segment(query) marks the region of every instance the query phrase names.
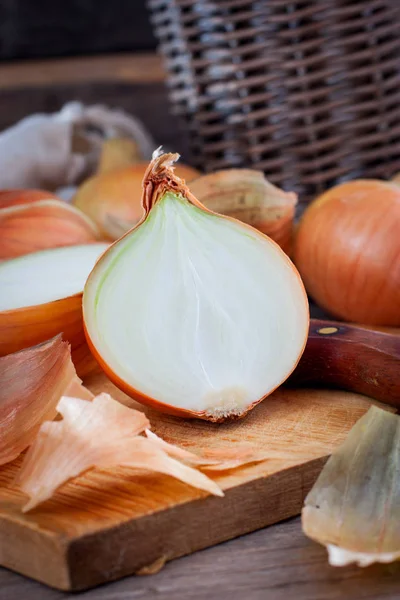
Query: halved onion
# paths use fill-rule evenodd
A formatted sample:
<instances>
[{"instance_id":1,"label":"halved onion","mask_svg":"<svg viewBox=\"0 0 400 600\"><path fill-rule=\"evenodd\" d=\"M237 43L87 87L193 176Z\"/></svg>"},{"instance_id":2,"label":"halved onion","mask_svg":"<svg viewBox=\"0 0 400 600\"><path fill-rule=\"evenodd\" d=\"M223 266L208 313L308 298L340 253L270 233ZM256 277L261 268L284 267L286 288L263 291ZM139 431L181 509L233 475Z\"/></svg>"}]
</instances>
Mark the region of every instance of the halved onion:
<instances>
[{"instance_id":1,"label":"halved onion","mask_svg":"<svg viewBox=\"0 0 400 600\"><path fill-rule=\"evenodd\" d=\"M86 245L66 247L41 251L0 263L0 357L8 354L29 347L53 337L59 333L63 333L63 337L71 343L74 362L80 376L86 376L93 368L94 362L86 345L82 322L82 293L85 282L96 261L108 246L105 242Z\"/></svg>"},{"instance_id":2,"label":"halved onion","mask_svg":"<svg viewBox=\"0 0 400 600\"><path fill-rule=\"evenodd\" d=\"M283 382L295 368L305 346L309 323L308 302L301 280L294 266L277 244L256 230L234 219L215 214L201 205L180 178L174 175L172 165L179 155L166 154L154 158L145 174L143 202L145 216L139 224L111 247L98 262L85 285L83 302L84 320L89 346L108 376L123 390L137 400L169 413L218 421L244 415Z\"/></svg>"}]
</instances>

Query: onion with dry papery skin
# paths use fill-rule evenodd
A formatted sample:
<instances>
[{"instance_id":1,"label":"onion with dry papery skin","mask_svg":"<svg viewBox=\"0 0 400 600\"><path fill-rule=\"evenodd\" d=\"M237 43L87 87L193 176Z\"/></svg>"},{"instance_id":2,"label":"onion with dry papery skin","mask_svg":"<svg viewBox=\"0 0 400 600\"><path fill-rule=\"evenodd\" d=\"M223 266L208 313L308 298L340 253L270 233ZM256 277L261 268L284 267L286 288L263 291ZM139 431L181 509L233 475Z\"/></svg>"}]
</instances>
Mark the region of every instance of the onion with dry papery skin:
<instances>
[{"instance_id":1,"label":"onion with dry papery skin","mask_svg":"<svg viewBox=\"0 0 400 600\"><path fill-rule=\"evenodd\" d=\"M375 180L355 180L337 186L326 192L309 206L301 219L295 239L294 259L309 293L318 304L333 315L343 320L372 325L400 326L400 187L392 183Z\"/></svg>"},{"instance_id":2,"label":"onion with dry papery skin","mask_svg":"<svg viewBox=\"0 0 400 600\"><path fill-rule=\"evenodd\" d=\"M284 381L294 369L303 351L307 339L309 320L308 303L302 282L294 266L275 242L255 229L237 220L214 213L203 206L172 169L178 155L167 154L154 157L144 177L143 203L145 214L141 222L111 247L97 263L86 283L83 300L84 321L89 347L111 380L133 398L169 413L214 421L242 417Z\"/></svg>"},{"instance_id":3,"label":"onion with dry papery skin","mask_svg":"<svg viewBox=\"0 0 400 600\"><path fill-rule=\"evenodd\" d=\"M204 175L194 180L190 185L191 192L203 204L212 211L236 218L254 227L270 237L281 246L286 253L290 254L291 250L293 222L297 200L297 195L292 192L285 192L272 184L265 178L262 172L249 169L227 169Z\"/></svg>"},{"instance_id":4,"label":"onion with dry papery skin","mask_svg":"<svg viewBox=\"0 0 400 600\"><path fill-rule=\"evenodd\" d=\"M10 189L6 190L0 190L0 209L3 208L25 204L42 200L47 200L51 199L56 200L60 200L57 196L50 192L44 190L26 189Z\"/></svg>"},{"instance_id":5,"label":"onion with dry papery skin","mask_svg":"<svg viewBox=\"0 0 400 600\"><path fill-rule=\"evenodd\" d=\"M86 344L82 320L82 293L85 282L96 261L109 245L102 243L45 250L0 263L0 357L44 341L62 332L65 339L71 343L74 363L80 376L84 377L97 368L94 360Z\"/></svg>"},{"instance_id":6,"label":"onion with dry papery skin","mask_svg":"<svg viewBox=\"0 0 400 600\"><path fill-rule=\"evenodd\" d=\"M99 162L97 169L97 174L111 171L119 168L128 167L143 161L143 156L138 143L130 138L113 138L115 137L103 140Z\"/></svg>"},{"instance_id":7,"label":"onion with dry papery skin","mask_svg":"<svg viewBox=\"0 0 400 600\"><path fill-rule=\"evenodd\" d=\"M82 212L62 201L53 199L32 201L26 204L21 204L0 208L0 260L8 259L45 249L96 242L100 237L100 232L91 220Z\"/></svg>"},{"instance_id":8,"label":"onion with dry papery skin","mask_svg":"<svg viewBox=\"0 0 400 600\"><path fill-rule=\"evenodd\" d=\"M73 200L74 205L91 218L97 225L106 239L116 240L115 228L109 226L109 219L115 219L120 223L126 223L126 228L121 234L138 223L143 216L142 197L142 182L148 163L141 162L128 167L114 168L98 174L84 182L78 190ZM199 172L191 167L184 165L180 165L177 170L180 176L189 181L198 176ZM117 235L121 232L118 230Z\"/></svg>"},{"instance_id":9,"label":"onion with dry papery skin","mask_svg":"<svg viewBox=\"0 0 400 600\"><path fill-rule=\"evenodd\" d=\"M14 460L34 439L40 426L44 421L54 418L56 414L56 407L60 398L63 394L72 393L86 399L92 398L92 394L82 386L71 360L69 343L63 342L60 335L39 345L0 358L0 465Z\"/></svg>"}]
</instances>

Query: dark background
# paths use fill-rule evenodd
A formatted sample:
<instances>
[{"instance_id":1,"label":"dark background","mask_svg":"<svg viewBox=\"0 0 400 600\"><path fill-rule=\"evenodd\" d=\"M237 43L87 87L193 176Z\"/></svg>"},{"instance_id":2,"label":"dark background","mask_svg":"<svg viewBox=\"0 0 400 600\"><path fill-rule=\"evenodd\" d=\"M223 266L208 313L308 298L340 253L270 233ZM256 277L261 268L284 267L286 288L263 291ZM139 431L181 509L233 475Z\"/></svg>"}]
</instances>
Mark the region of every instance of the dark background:
<instances>
[{"instance_id":1,"label":"dark background","mask_svg":"<svg viewBox=\"0 0 400 600\"><path fill-rule=\"evenodd\" d=\"M68 57L113 55L130 52L155 52L156 45L145 0L0 0L0 66L6 66L32 59L49 59ZM13 86L7 85L8 71L0 73L0 132L29 114L41 112L50 113L57 111L67 102L78 100L87 105L103 104L113 108L120 108L140 119L151 133L157 144L181 153L188 160L188 144L186 132L169 112L169 106L165 84L163 80L145 83L124 81L116 82L80 80L75 83L69 75L64 82L54 83L51 79L39 85L26 85L22 76ZM79 60L73 68L80 70Z\"/></svg>"},{"instance_id":2,"label":"dark background","mask_svg":"<svg viewBox=\"0 0 400 600\"><path fill-rule=\"evenodd\" d=\"M155 49L156 45L152 32L145 0L0 0L0 60L6 60L68 56L135 51L150 51Z\"/></svg>"}]
</instances>

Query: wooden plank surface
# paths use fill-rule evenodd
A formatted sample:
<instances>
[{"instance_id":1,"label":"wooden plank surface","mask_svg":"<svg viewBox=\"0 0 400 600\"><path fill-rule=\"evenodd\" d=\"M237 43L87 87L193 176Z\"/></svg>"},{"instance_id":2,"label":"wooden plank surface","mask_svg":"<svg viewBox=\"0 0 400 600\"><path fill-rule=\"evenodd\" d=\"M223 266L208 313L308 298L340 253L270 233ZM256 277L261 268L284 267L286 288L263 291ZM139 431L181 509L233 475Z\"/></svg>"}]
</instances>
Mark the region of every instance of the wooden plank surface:
<instances>
[{"instance_id":1,"label":"wooden plank surface","mask_svg":"<svg viewBox=\"0 0 400 600\"><path fill-rule=\"evenodd\" d=\"M141 84L161 82L165 79L160 57L154 53L126 53L124 54L107 55L49 60L35 60L6 63L0 63L0 91L22 88L36 88L51 85L53 86L84 83L133 84Z\"/></svg>"},{"instance_id":2,"label":"wooden plank surface","mask_svg":"<svg viewBox=\"0 0 400 600\"><path fill-rule=\"evenodd\" d=\"M389 565L377 565L364 569L354 567L336 568L328 566L325 550L302 534L300 519L295 518L180 559L167 564L159 573L144 577L132 576L94 589L78 595L57 591L5 569L0 569L0 598L6 600L63 600L67 599L102 600L359 600L399 600L400 566L395 564Z\"/></svg>"},{"instance_id":3,"label":"wooden plank surface","mask_svg":"<svg viewBox=\"0 0 400 600\"><path fill-rule=\"evenodd\" d=\"M268 460L231 471L215 473L213 477L225 491L224 499L213 497L166 476L138 473L134 477L129 469L116 468L105 471L95 470L68 483L50 500L27 514L20 513L25 498L13 485L19 460L0 469L0 563L60 589L77 590L86 588L130 574L161 560L169 560L263 527L299 513L305 497L329 454L344 438L357 419L369 408L370 400L365 397L333 390L280 390L259 405L243 420L220 425L199 421L190 421L147 411L154 431L168 441L190 449L231 448L238 444L250 443L260 451L283 450L288 454L283 458ZM107 391L123 402L133 404L131 400L111 384L102 373L93 377L87 384L94 392Z\"/></svg>"}]
</instances>

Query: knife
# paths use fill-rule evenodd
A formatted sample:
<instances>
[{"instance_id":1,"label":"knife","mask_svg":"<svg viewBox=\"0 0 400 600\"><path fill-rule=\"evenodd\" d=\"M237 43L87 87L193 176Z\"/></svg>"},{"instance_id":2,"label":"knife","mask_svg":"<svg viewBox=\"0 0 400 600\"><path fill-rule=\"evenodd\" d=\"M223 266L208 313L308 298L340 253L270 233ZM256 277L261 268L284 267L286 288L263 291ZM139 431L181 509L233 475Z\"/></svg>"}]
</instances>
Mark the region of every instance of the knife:
<instances>
[{"instance_id":1,"label":"knife","mask_svg":"<svg viewBox=\"0 0 400 600\"><path fill-rule=\"evenodd\" d=\"M305 350L295 370L287 381L290 386L318 385L338 388L367 395L375 399L400 408L400 334L384 332L339 322L311 319L308 338Z\"/></svg>"}]
</instances>

